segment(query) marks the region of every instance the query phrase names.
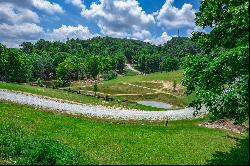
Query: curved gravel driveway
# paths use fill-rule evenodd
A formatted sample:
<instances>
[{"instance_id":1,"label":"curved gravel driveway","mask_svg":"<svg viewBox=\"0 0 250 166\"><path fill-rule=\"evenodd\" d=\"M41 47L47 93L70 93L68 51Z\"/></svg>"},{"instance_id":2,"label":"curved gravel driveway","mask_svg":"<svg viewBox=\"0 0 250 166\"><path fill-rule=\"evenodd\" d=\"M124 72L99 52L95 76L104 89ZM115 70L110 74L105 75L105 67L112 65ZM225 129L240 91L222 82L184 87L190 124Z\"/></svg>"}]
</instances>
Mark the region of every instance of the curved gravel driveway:
<instances>
[{"instance_id":1,"label":"curved gravel driveway","mask_svg":"<svg viewBox=\"0 0 250 166\"><path fill-rule=\"evenodd\" d=\"M147 111L131 110L120 108L110 108L102 106L98 106L86 104L77 103L53 98L45 97L28 93L18 92L8 90L4 90L0 89L0 100L5 100L21 104L33 105L33 106L42 108L51 109L56 111L63 112L71 114L78 114L90 117L104 118L108 119L127 120L163 120L170 119L168 120L187 119L194 118L193 114L195 109L191 108L187 108L178 110L156 111ZM200 117L206 114L208 112L203 108L196 117Z\"/></svg>"}]
</instances>

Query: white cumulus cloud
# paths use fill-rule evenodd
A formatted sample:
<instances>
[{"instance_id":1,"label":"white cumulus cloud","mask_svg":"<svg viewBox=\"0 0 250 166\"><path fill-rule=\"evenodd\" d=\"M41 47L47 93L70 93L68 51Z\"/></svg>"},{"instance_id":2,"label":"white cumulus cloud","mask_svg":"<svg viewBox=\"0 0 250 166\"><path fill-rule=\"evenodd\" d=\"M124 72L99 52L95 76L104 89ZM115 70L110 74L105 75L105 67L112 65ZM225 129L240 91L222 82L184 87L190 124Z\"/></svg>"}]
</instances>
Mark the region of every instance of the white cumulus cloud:
<instances>
[{"instance_id":1,"label":"white cumulus cloud","mask_svg":"<svg viewBox=\"0 0 250 166\"><path fill-rule=\"evenodd\" d=\"M44 32L42 27L39 26L33 23L26 23L10 25L5 23L1 24L0 25L0 40L1 42L9 47L18 47L19 45L20 44L25 41L32 41L36 40L43 35Z\"/></svg>"},{"instance_id":2,"label":"white cumulus cloud","mask_svg":"<svg viewBox=\"0 0 250 166\"><path fill-rule=\"evenodd\" d=\"M187 31L187 36L190 37L192 36L192 32L195 32L193 31L198 32L202 32L207 33L202 27L196 26L191 29L187 29L186 33Z\"/></svg>"},{"instance_id":3,"label":"white cumulus cloud","mask_svg":"<svg viewBox=\"0 0 250 166\"><path fill-rule=\"evenodd\" d=\"M9 47L18 47L22 42L27 41L31 41L31 42L44 37L45 33L43 29L39 24L40 22L40 18L37 13L33 11L33 8L36 8L50 14L58 13L62 13L63 11L62 7L56 3L52 3L46 0L1 0L0 3L0 42L4 44Z\"/></svg>"},{"instance_id":4,"label":"white cumulus cloud","mask_svg":"<svg viewBox=\"0 0 250 166\"><path fill-rule=\"evenodd\" d=\"M163 32L161 36L152 38L149 38L143 41L147 42L157 45L162 45L168 41L172 39L172 36L170 36L166 33L168 32Z\"/></svg>"},{"instance_id":5,"label":"white cumulus cloud","mask_svg":"<svg viewBox=\"0 0 250 166\"><path fill-rule=\"evenodd\" d=\"M63 41L67 40L67 38L71 39L72 38L76 39L77 38L85 40L86 39L91 38L95 35L92 35L88 28L81 25L75 26L70 26L62 25L60 28L56 29L54 29L51 33L47 33L46 36L47 39L53 41Z\"/></svg>"},{"instance_id":6,"label":"white cumulus cloud","mask_svg":"<svg viewBox=\"0 0 250 166\"><path fill-rule=\"evenodd\" d=\"M135 31L132 35L132 38L136 39L143 40L150 38L151 38L151 32L147 30L143 30L139 31Z\"/></svg>"},{"instance_id":7,"label":"white cumulus cloud","mask_svg":"<svg viewBox=\"0 0 250 166\"><path fill-rule=\"evenodd\" d=\"M174 1L175 0L166 0L165 4L162 7L159 12L155 13L157 22L158 25L168 29L181 28L193 28L195 25L194 21L195 17L195 11L192 6L191 4L186 4L186 3L179 9L175 7L172 5Z\"/></svg>"},{"instance_id":8,"label":"white cumulus cloud","mask_svg":"<svg viewBox=\"0 0 250 166\"><path fill-rule=\"evenodd\" d=\"M3 3L1 4L0 5L0 24L2 23L15 24L19 24L25 22L35 23L39 23L39 17L36 13L31 10L26 8L22 8L18 7L13 4L9 3Z\"/></svg>"},{"instance_id":9,"label":"white cumulus cloud","mask_svg":"<svg viewBox=\"0 0 250 166\"><path fill-rule=\"evenodd\" d=\"M85 10L81 12L81 15L89 19L94 19L97 23L98 27L100 28L100 32L104 35L107 35L115 37L126 37L131 36L134 32L142 30L147 28L149 25L154 23L155 21L153 16L145 13L136 0L100 0L100 3L93 3L90 7L90 8Z\"/></svg>"},{"instance_id":10,"label":"white cumulus cloud","mask_svg":"<svg viewBox=\"0 0 250 166\"><path fill-rule=\"evenodd\" d=\"M86 6L85 8L84 1L80 0L65 0L66 3L71 3L71 4L84 10L85 10Z\"/></svg>"},{"instance_id":11,"label":"white cumulus cloud","mask_svg":"<svg viewBox=\"0 0 250 166\"><path fill-rule=\"evenodd\" d=\"M59 4L55 3L50 3L49 1L45 0L32 0L33 6L37 8L37 9L44 10L46 12L50 14L58 13L62 13L64 12L62 7Z\"/></svg>"},{"instance_id":12,"label":"white cumulus cloud","mask_svg":"<svg viewBox=\"0 0 250 166\"><path fill-rule=\"evenodd\" d=\"M50 1L46 0L1 0L0 3L0 5L4 5L2 4L7 3L15 5L16 7L23 8L27 8L32 9L30 8L34 7L38 9L46 12L47 13L52 14L59 13L63 13L64 11L62 7L58 4L53 2L51 3Z\"/></svg>"}]
</instances>

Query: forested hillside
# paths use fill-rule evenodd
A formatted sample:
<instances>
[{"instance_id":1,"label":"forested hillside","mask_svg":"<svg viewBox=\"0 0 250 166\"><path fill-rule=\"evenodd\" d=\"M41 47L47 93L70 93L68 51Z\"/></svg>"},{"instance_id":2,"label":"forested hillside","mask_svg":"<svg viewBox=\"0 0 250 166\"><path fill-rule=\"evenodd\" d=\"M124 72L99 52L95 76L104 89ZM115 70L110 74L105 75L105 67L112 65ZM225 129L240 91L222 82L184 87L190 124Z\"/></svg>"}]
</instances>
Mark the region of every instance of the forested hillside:
<instances>
[{"instance_id":1,"label":"forested hillside","mask_svg":"<svg viewBox=\"0 0 250 166\"><path fill-rule=\"evenodd\" d=\"M149 73L159 71L171 71L179 69L183 59L186 55L198 53L200 51L196 45L189 38L181 37L176 37L164 45L162 46L158 46L136 40L126 39L122 39L107 37L98 37L86 40L72 39L63 42L58 41L52 42L41 39L35 43L25 42L21 44L19 49L15 48L7 48L3 45L1 45L0 54L0 80L10 82L24 82L40 80L58 80L58 86L63 86L73 80L85 79L87 78L96 79L100 76L106 79L110 79L114 78L119 74L124 74L125 70L125 63L133 64L137 69L144 73Z\"/></svg>"}]
</instances>

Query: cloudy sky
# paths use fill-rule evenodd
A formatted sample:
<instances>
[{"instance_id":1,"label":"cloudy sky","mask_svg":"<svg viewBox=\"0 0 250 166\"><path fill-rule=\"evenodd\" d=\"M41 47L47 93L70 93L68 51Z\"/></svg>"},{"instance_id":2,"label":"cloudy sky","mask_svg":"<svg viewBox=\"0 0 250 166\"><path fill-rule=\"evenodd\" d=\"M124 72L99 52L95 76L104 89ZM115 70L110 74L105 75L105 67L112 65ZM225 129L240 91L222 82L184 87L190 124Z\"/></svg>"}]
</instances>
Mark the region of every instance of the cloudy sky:
<instances>
[{"instance_id":1,"label":"cloudy sky","mask_svg":"<svg viewBox=\"0 0 250 166\"><path fill-rule=\"evenodd\" d=\"M24 41L34 42L41 38L52 41L64 41L68 38L88 39L97 36L109 36L113 37L137 39L159 45L165 43L178 33L178 28L180 36L190 36L192 30L202 30L194 24L195 13L199 8L200 0L0 0L0 42L10 47L17 47Z\"/></svg>"}]
</instances>

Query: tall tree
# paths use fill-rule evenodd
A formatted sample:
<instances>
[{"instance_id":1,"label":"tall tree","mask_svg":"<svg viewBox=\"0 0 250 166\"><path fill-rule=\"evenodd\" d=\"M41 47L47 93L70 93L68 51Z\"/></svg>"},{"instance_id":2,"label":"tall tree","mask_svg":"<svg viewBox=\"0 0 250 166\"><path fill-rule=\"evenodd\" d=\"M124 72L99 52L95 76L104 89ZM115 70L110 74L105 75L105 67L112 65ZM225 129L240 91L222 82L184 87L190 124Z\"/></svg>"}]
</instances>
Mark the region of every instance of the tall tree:
<instances>
[{"instance_id":1,"label":"tall tree","mask_svg":"<svg viewBox=\"0 0 250 166\"><path fill-rule=\"evenodd\" d=\"M248 118L249 114L249 89L248 85L249 79L249 45L248 41L249 35L249 17L248 10L249 2L246 0L223 0L219 1L203 0L198 13L196 13L196 25L204 27L213 27L209 34L198 32L193 33L193 40L199 44L203 51L201 54L194 56L189 56L184 64L184 78L183 83L187 88L187 93L189 94L196 90L197 100L193 103L199 108L202 103L207 107L213 120L228 118L233 120L237 123L242 123Z\"/></svg>"},{"instance_id":2,"label":"tall tree","mask_svg":"<svg viewBox=\"0 0 250 166\"><path fill-rule=\"evenodd\" d=\"M0 70L1 75L2 73L1 80L9 82L25 82L30 80L31 76L31 66L27 58L23 52L17 49L13 48L7 48L9 49L5 49L1 54L0 60L1 64L0 67L4 67Z\"/></svg>"},{"instance_id":3,"label":"tall tree","mask_svg":"<svg viewBox=\"0 0 250 166\"><path fill-rule=\"evenodd\" d=\"M99 74L102 69L101 70L102 65L100 59L100 57L98 56L90 56L87 61L87 66L88 72L91 76L93 79L97 79L98 74Z\"/></svg>"}]
</instances>

